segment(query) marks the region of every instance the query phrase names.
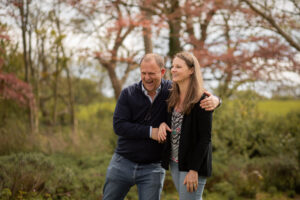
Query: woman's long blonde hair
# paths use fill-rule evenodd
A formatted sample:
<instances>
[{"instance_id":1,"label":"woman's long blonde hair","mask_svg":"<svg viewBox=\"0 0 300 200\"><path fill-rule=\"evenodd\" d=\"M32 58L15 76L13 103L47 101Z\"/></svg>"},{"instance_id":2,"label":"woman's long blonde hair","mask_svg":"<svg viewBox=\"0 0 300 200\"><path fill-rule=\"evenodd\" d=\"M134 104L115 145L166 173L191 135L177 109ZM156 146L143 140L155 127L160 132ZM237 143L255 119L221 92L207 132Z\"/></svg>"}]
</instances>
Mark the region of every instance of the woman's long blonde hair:
<instances>
[{"instance_id":1,"label":"woman's long blonde hair","mask_svg":"<svg viewBox=\"0 0 300 200\"><path fill-rule=\"evenodd\" d=\"M184 114L189 114L194 105L195 104L199 101L204 91L202 74L200 70L200 65L196 57L191 54L192 53L184 52L178 52L173 59L178 58L184 61L188 67L188 68L192 69L193 67L194 71L195 72L191 74L190 79L189 88L182 104L182 108L181 112ZM167 101L168 105L168 112L171 112L172 108L173 108L178 104L180 96L180 92L179 87L177 83L173 82L172 84L172 88L170 90L170 95Z\"/></svg>"}]
</instances>

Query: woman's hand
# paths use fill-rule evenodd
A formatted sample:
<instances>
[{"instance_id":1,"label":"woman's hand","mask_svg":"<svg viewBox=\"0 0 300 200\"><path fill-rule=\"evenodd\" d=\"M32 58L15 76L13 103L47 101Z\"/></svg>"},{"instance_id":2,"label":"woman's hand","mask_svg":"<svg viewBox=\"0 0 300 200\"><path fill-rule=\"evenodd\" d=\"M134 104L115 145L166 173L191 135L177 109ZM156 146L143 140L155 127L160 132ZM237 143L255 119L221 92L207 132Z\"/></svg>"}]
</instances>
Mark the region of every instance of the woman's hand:
<instances>
[{"instance_id":1,"label":"woman's hand","mask_svg":"<svg viewBox=\"0 0 300 200\"><path fill-rule=\"evenodd\" d=\"M171 130L168 125L164 122L160 124L158 131L158 142L162 143L163 142L166 140L167 131L171 131Z\"/></svg>"},{"instance_id":2,"label":"woman's hand","mask_svg":"<svg viewBox=\"0 0 300 200\"><path fill-rule=\"evenodd\" d=\"M184 183L182 184L186 185L188 193L189 192L193 192L197 190L198 184L198 172L193 170L190 170L187 174L184 180Z\"/></svg>"}]
</instances>

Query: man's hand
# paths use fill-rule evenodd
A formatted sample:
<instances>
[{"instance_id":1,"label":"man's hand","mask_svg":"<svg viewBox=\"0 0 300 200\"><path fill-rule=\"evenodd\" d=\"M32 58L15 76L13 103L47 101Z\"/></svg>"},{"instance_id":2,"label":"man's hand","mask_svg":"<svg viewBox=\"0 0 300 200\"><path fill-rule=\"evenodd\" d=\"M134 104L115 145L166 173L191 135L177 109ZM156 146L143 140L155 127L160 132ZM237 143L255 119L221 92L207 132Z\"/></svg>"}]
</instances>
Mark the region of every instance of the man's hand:
<instances>
[{"instance_id":1,"label":"man's hand","mask_svg":"<svg viewBox=\"0 0 300 200\"><path fill-rule=\"evenodd\" d=\"M206 110L207 111L211 111L215 109L219 104L220 102L219 103L219 98L218 98L210 93L210 92L205 91L204 93L208 96L208 97L202 100L201 99L200 106L200 107Z\"/></svg>"},{"instance_id":2,"label":"man's hand","mask_svg":"<svg viewBox=\"0 0 300 200\"><path fill-rule=\"evenodd\" d=\"M171 131L171 130L168 125L164 122L160 124L158 132L158 141L161 143L165 141L166 140L167 132L167 131Z\"/></svg>"}]
</instances>

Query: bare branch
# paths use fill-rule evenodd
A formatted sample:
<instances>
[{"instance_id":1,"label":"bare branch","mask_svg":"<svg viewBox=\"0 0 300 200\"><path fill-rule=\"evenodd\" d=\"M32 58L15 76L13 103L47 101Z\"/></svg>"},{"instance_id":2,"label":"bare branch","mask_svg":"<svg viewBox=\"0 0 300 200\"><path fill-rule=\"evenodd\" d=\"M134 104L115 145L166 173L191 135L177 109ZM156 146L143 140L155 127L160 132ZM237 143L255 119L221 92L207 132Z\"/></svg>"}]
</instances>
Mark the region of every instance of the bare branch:
<instances>
[{"instance_id":1,"label":"bare branch","mask_svg":"<svg viewBox=\"0 0 300 200\"><path fill-rule=\"evenodd\" d=\"M264 19L269 22L270 25L275 28L278 33L292 46L299 51L300 51L300 45L293 40L275 21L272 17L267 15L254 6L249 0L241 0L241 1L246 3L250 8Z\"/></svg>"}]
</instances>

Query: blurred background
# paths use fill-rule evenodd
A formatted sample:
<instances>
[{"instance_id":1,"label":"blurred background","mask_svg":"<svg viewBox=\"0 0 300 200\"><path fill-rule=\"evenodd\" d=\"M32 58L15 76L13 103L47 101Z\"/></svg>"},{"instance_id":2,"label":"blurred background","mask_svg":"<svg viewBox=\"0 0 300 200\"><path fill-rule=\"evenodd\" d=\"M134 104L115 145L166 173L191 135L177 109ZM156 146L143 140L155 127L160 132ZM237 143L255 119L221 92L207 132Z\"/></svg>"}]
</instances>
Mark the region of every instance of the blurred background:
<instances>
[{"instance_id":1,"label":"blurred background","mask_svg":"<svg viewBox=\"0 0 300 200\"><path fill-rule=\"evenodd\" d=\"M145 53L154 52L165 57L168 71L165 78L170 79L170 59L178 52L183 50L192 52L198 59L201 65L206 89L222 98L224 104L214 112L213 129L213 176L208 179L204 193L204 200L233 200L237 199L278 200L300 199L300 37L300 0L294 0L86 0L0 0L0 200L17 199L65 199L102 199L102 190L107 167L115 147L117 138L112 129L112 118L116 102L122 88L140 80L139 61ZM178 196L168 172L162 196L163 200L177 200ZM127 200L137 200L137 190L134 186L127 196Z\"/></svg>"}]
</instances>

